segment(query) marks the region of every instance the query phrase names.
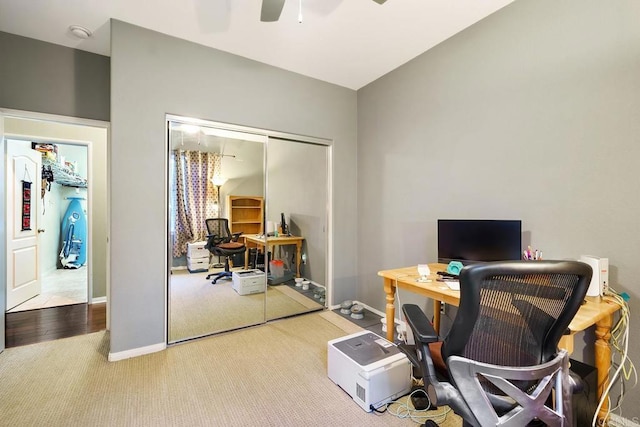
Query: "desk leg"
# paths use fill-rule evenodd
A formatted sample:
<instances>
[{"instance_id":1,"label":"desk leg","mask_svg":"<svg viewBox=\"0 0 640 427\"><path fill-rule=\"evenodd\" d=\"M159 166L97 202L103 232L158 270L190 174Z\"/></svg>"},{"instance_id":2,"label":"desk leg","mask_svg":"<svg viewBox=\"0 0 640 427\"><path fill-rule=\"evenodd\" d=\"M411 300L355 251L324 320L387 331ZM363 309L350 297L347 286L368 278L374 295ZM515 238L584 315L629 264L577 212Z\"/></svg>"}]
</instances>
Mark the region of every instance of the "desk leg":
<instances>
[{"instance_id":1,"label":"desk leg","mask_svg":"<svg viewBox=\"0 0 640 427\"><path fill-rule=\"evenodd\" d=\"M605 317L596 323L595 336L596 336L595 345L595 361L598 379L597 392L598 399L600 399L609 383L609 371L611 364L611 350L609 344L613 322L613 314ZM604 401L598 414L598 421L600 422L604 420L609 408L608 402Z\"/></svg>"},{"instance_id":2,"label":"desk leg","mask_svg":"<svg viewBox=\"0 0 640 427\"><path fill-rule=\"evenodd\" d=\"M386 337L389 342L394 342L395 324L394 320L395 316L395 306L394 304L396 288L393 280L384 277L384 288L386 296L386 319L387 333Z\"/></svg>"},{"instance_id":3,"label":"desk leg","mask_svg":"<svg viewBox=\"0 0 640 427\"><path fill-rule=\"evenodd\" d=\"M300 265L302 261L301 255L302 243L297 241L296 246L296 277L300 278L301 277L300 272Z\"/></svg>"},{"instance_id":4,"label":"desk leg","mask_svg":"<svg viewBox=\"0 0 640 427\"><path fill-rule=\"evenodd\" d=\"M270 261L276 259L275 249L276 245L268 246L269 245L265 246L265 248L266 253L265 254L265 271L268 271ZM269 257L269 252L271 255L271 257Z\"/></svg>"},{"instance_id":5,"label":"desk leg","mask_svg":"<svg viewBox=\"0 0 640 427\"><path fill-rule=\"evenodd\" d=\"M248 245L247 247L247 243L246 238L244 243L245 245L245 246L244 267L245 268L243 269L248 270L249 262L249 253L250 251Z\"/></svg>"}]
</instances>

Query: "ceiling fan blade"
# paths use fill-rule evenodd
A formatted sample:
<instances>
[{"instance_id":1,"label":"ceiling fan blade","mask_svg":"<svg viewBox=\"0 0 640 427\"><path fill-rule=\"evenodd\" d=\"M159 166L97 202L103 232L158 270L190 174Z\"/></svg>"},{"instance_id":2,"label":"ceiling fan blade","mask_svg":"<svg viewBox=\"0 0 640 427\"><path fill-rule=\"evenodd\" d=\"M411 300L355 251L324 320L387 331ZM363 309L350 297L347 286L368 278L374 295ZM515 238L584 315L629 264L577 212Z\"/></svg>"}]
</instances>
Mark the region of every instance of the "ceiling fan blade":
<instances>
[{"instance_id":1,"label":"ceiling fan blade","mask_svg":"<svg viewBox=\"0 0 640 427\"><path fill-rule=\"evenodd\" d=\"M285 1L286 0L262 0L261 18L260 18L262 22L273 22L277 21L280 17Z\"/></svg>"},{"instance_id":2,"label":"ceiling fan blade","mask_svg":"<svg viewBox=\"0 0 640 427\"><path fill-rule=\"evenodd\" d=\"M376 3L381 4L385 3L387 0L374 0Z\"/></svg>"}]
</instances>

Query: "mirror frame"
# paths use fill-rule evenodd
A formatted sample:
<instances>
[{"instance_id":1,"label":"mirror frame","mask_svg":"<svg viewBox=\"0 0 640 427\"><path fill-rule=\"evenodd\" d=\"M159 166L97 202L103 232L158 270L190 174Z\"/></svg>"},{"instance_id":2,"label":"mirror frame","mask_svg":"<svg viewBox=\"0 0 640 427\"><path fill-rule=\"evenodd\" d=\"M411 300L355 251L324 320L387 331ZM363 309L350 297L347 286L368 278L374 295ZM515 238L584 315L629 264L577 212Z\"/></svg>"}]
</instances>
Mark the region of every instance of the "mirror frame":
<instances>
[{"instance_id":1,"label":"mirror frame","mask_svg":"<svg viewBox=\"0 0 640 427\"><path fill-rule=\"evenodd\" d=\"M169 207L170 200L169 177L169 159L171 150L170 129L170 122L177 122L216 129L216 136L225 137L250 141L263 142L265 151L264 160L264 168L265 178L264 183L265 205L263 213L263 221L266 221L268 186L266 173L269 137L293 142L308 143L323 146L327 148L326 165L327 176L326 185L326 221L325 276L326 298L323 309L329 308L331 299L333 284L333 264L332 249L333 245L332 226L332 140L327 139L237 125L171 114L165 114L165 166L164 170L165 206L165 246L166 250L165 265L165 335L167 345L173 345L195 339L227 332L234 329L213 332L191 337L186 337L170 341L170 334L170 285L171 273L171 249ZM265 294L262 322L252 325L243 325L235 329L237 329L264 324L278 319L267 319L267 299Z\"/></svg>"}]
</instances>

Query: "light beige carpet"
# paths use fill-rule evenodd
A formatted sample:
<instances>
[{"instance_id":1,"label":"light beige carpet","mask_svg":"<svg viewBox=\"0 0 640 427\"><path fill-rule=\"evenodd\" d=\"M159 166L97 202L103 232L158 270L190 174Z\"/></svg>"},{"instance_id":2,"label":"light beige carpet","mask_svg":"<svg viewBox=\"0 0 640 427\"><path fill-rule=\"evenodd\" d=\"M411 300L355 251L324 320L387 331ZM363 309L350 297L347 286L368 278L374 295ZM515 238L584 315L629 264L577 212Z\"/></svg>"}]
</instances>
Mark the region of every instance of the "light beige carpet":
<instances>
[{"instance_id":1,"label":"light beige carpet","mask_svg":"<svg viewBox=\"0 0 640 427\"><path fill-rule=\"evenodd\" d=\"M265 293L246 295L240 295L233 289L231 280L220 280L214 285L206 277L207 273L190 274L186 272L171 274L171 281L169 297L169 332L170 342L262 323L267 319L275 319L315 310L322 309L321 305L284 285L268 287L265 300Z\"/></svg>"},{"instance_id":2,"label":"light beige carpet","mask_svg":"<svg viewBox=\"0 0 640 427\"><path fill-rule=\"evenodd\" d=\"M344 392L327 377L327 341L349 334L334 323L327 321L327 313L313 313L171 347L165 351L118 362L107 362L108 332L103 332L9 349L0 354L0 424L10 426L323 426L416 426L413 421L394 417L388 413L382 414L366 413ZM442 426L460 426L459 419L450 412Z\"/></svg>"}]
</instances>

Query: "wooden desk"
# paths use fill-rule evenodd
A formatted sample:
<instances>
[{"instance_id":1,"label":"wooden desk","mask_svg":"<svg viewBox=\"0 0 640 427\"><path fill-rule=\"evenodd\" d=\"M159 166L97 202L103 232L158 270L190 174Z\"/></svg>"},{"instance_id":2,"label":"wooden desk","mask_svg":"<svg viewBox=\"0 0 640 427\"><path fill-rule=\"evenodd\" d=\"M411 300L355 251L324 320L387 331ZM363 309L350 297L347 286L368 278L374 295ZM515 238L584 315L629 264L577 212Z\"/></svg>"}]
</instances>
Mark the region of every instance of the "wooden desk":
<instances>
[{"instance_id":1,"label":"wooden desk","mask_svg":"<svg viewBox=\"0 0 640 427\"><path fill-rule=\"evenodd\" d=\"M241 235L240 237L244 238L246 247L248 242L267 248L273 255L275 246L288 245L296 245L296 277L301 277L300 272L301 256L303 237L299 236L289 236L267 237L265 242L265 236L255 234ZM249 253L248 249L245 253L245 269L248 269L249 259ZM265 258L265 264L267 263L266 256Z\"/></svg>"},{"instance_id":2,"label":"wooden desk","mask_svg":"<svg viewBox=\"0 0 640 427\"><path fill-rule=\"evenodd\" d=\"M598 398L601 397L609 382L609 371L611 364L611 350L609 344L614 313L621 308L612 298L587 298L587 302L583 304L569 326L570 334L563 337L558 346L565 349L570 353L574 350L574 335L594 325L596 338L594 345L595 361L598 378ZM386 300L387 339L393 342L395 329L394 324L395 308L394 304L396 289L401 288L431 298L434 303L434 313L433 322L434 328L439 334L440 326L440 308L442 303L459 306L460 292L449 289L444 282L437 282L437 271L446 271L447 264L428 264L432 274L429 278L433 281L426 283L421 283L416 280L420 277L417 271L417 266L388 270L378 272L378 276L383 277ZM598 416L599 419L604 419L609 406L605 402L602 406Z\"/></svg>"}]
</instances>

